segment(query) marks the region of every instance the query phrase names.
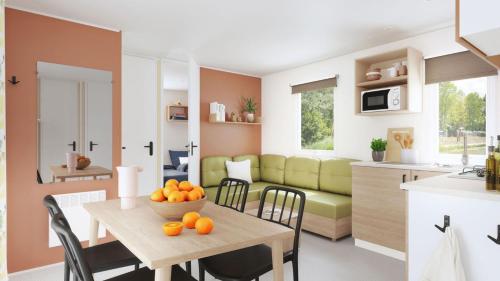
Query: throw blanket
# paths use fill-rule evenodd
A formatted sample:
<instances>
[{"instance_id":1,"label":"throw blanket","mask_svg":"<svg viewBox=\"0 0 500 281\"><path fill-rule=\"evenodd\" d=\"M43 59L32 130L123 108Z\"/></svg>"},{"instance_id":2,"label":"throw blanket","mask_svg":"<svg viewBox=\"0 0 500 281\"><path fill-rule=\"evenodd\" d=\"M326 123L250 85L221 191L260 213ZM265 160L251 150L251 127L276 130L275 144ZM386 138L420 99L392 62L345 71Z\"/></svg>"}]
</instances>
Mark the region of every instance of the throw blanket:
<instances>
[{"instance_id":1,"label":"throw blanket","mask_svg":"<svg viewBox=\"0 0 500 281\"><path fill-rule=\"evenodd\" d=\"M422 281L466 281L465 275L460 255L459 244L456 234L451 227L447 227L443 238L437 248L432 255L423 273Z\"/></svg>"}]
</instances>

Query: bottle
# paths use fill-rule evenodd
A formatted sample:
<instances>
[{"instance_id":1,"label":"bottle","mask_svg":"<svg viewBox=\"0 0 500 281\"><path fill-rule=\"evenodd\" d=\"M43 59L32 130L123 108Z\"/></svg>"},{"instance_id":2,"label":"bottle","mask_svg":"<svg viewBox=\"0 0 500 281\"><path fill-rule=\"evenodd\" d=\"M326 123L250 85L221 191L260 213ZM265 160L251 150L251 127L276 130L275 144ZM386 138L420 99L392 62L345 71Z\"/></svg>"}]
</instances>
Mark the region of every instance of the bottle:
<instances>
[{"instance_id":1,"label":"bottle","mask_svg":"<svg viewBox=\"0 0 500 281\"><path fill-rule=\"evenodd\" d=\"M497 138L498 141L497 146L496 152L494 157L495 157L496 166L495 169L495 186L497 191L500 191L500 135L498 135Z\"/></svg>"},{"instance_id":2,"label":"bottle","mask_svg":"<svg viewBox=\"0 0 500 281\"><path fill-rule=\"evenodd\" d=\"M494 151L493 138L494 137L491 137L490 142L490 146L488 146L488 157L486 161L486 190L496 190L496 188L500 188L500 183L498 186L496 185L497 179L496 173L497 171L496 162L499 161L495 159ZM499 163L498 167L499 165L500 167L500 161Z\"/></svg>"}]
</instances>

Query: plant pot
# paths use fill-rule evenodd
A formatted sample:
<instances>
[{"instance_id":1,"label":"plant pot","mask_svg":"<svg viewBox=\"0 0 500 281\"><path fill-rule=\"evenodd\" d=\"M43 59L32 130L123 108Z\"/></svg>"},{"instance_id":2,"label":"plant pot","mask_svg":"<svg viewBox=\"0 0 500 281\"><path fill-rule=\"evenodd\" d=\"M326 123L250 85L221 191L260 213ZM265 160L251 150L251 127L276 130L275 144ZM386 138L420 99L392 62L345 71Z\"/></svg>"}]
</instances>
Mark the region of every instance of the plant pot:
<instances>
[{"instance_id":1,"label":"plant pot","mask_svg":"<svg viewBox=\"0 0 500 281\"><path fill-rule=\"evenodd\" d=\"M385 151L372 151L372 157L373 161L378 162L382 162L384 158Z\"/></svg>"},{"instance_id":2,"label":"plant pot","mask_svg":"<svg viewBox=\"0 0 500 281\"><path fill-rule=\"evenodd\" d=\"M246 121L250 123L253 123L255 118L254 113L247 113L246 117Z\"/></svg>"},{"instance_id":3,"label":"plant pot","mask_svg":"<svg viewBox=\"0 0 500 281\"><path fill-rule=\"evenodd\" d=\"M417 151L414 149L402 149L401 152L400 162L402 163L409 164L416 164L417 162Z\"/></svg>"}]
</instances>

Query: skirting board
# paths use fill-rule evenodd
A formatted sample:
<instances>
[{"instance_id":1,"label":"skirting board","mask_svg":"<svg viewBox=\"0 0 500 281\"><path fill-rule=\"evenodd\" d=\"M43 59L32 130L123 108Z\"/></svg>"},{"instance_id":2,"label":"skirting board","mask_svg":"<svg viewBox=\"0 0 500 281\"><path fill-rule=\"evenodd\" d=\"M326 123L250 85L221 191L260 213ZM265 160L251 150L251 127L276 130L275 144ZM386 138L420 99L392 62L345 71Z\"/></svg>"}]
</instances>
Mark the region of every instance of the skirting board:
<instances>
[{"instance_id":1,"label":"skirting board","mask_svg":"<svg viewBox=\"0 0 500 281\"><path fill-rule=\"evenodd\" d=\"M355 246L368 250L384 255L403 261L407 260L406 259L406 254L403 252L399 251L386 247L372 243L362 240L359 239L355 239Z\"/></svg>"}]
</instances>

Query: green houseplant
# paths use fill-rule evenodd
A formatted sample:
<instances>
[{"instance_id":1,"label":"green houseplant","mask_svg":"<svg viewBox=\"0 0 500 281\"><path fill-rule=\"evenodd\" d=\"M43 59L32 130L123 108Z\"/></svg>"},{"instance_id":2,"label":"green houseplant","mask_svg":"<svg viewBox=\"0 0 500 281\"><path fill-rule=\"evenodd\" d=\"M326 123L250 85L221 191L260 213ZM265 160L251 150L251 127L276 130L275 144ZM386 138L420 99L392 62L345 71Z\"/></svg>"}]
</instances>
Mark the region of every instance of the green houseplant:
<instances>
[{"instance_id":1,"label":"green houseplant","mask_svg":"<svg viewBox=\"0 0 500 281\"><path fill-rule=\"evenodd\" d=\"M243 114L245 117L246 121L251 123L254 122L257 105L256 101L251 97L247 98L244 97L242 98L243 102Z\"/></svg>"},{"instance_id":2,"label":"green houseplant","mask_svg":"<svg viewBox=\"0 0 500 281\"><path fill-rule=\"evenodd\" d=\"M387 145L387 141L380 138L377 139L373 138L371 142L372 156L373 161L378 162L379 162L383 161L386 148Z\"/></svg>"}]
</instances>

